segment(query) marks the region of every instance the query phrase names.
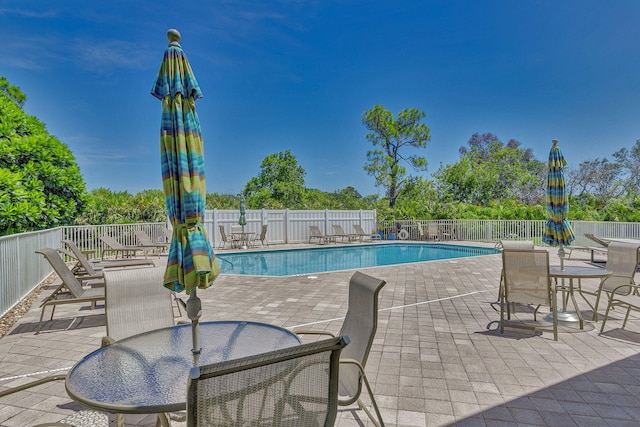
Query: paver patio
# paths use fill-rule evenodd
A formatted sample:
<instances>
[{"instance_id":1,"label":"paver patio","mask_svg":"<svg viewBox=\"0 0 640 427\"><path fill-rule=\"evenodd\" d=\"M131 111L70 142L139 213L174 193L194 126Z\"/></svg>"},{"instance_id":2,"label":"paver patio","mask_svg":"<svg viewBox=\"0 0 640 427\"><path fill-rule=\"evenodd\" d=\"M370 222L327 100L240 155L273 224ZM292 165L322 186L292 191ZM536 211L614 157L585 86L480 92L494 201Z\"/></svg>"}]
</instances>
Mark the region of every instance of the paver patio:
<instances>
[{"instance_id":1,"label":"paver patio","mask_svg":"<svg viewBox=\"0 0 640 427\"><path fill-rule=\"evenodd\" d=\"M554 342L551 334L535 335L527 331L507 329L502 336L497 329L499 316L496 303L501 263L500 254L468 258L362 269L366 273L388 281L380 295L379 327L366 369L373 386L385 421L389 426L500 425L580 425L640 425L640 322L634 314L624 331L620 329L623 315L618 309L609 320L604 334L598 335L599 324L587 321L582 331L572 324L560 327L559 341ZM347 308L348 279L354 271L340 271L309 276L278 277L220 276L210 289L198 292L203 301L203 321L228 319L261 321L289 328L302 326L338 332ZM105 332L103 307L92 310L81 304L58 307L53 321L45 323L42 334L34 335L39 315L37 302L0 342L0 390L54 373L63 373L86 354L98 348ZM55 382L0 398L0 426L21 427L83 416L85 409L67 396L62 382ZM354 406L340 409L336 425L342 427L372 425L365 414ZM128 426L155 426L154 416L124 416ZM592 317L585 302L577 298L586 320ZM583 286L596 287L597 280L583 280ZM582 266L586 259L566 262ZM79 420L75 425L97 425ZM552 248L551 263L558 261Z\"/></svg>"}]
</instances>

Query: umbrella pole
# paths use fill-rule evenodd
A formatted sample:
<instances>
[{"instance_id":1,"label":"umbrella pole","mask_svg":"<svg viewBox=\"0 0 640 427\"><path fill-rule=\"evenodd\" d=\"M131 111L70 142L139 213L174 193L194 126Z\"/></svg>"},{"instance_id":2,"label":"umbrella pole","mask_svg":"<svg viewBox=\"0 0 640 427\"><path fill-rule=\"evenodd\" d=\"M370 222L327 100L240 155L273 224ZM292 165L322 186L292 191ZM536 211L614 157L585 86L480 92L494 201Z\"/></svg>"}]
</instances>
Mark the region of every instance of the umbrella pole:
<instances>
[{"instance_id":1,"label":"umbrella pole","mask_svg":"<svg viewBox=\"0 0 640 427\"><path fill-rule=\"evenodd\" d=\"M194 354L199 354L201 350L199 334L199 319L201 316L202 311L201 302L200 298L196 295L198 294L195 288L190 295L187 301L186 305L186 309L188 318L192 321L192 341L193 345L192 352Z\"/></svg>"},{"instance_id":2,"label":"umbrella pole","mask_svg":"<svg viewBox=\"0 0 640 427\"><path fill-rule=\"evenodd\" d=\"M564 266L564 262L565 256L564 246L561 245L559 248L558 253L560 260L561 271L563 271L565 270Z\"/></svg>"}]
</instances>

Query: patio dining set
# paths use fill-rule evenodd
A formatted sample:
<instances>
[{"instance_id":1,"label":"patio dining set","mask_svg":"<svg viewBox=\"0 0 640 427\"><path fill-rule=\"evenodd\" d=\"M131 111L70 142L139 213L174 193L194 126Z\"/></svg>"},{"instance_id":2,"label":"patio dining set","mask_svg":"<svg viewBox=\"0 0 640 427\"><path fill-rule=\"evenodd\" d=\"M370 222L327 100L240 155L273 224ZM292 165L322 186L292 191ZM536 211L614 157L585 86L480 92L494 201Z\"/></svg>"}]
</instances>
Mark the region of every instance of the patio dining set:
<instances>
[{"instance_id":1,"label":"patio dining set","mask_svg":"<svg viewBox=\"0 0 640 427\"><path fill-rule=\"evenodd\" d=\"M338 406L356 403L377 427L385 425L364 370L377 328L378 294L386 282L360 272L353 273L349 281L349 307L343 326L336 335L313 329L291 331L275 325L247 320L204 322L198 325L181 322L175 324L175 313L185 307L174 293L163 287L165 268L146 258L129 257L125 259L88 259L73 241L64 241L65 249L43 248L35 252L45 257L62 283L43 301L36 335L40 333L46 308L51 308L51 320L58 304L104 304L106 328L101 347L83 358L65 375L58 374L0 391L2 397L53 381L64 381L67 393L73 400L93 410L113 414L119 427L124 427L126 414L157 414L157 425L167 427L177 419L186 419L187 426L238 425L334 425ZM371 409L365 406L360 397L363 388L368 393ZM195 332L201 336L201 348L191 346ZM331 338L303 340L304 336L331 335ZM73 257L75 262L65 263L64 256ZM50 425L62 426L71 424L55 423Z\"/></svg>"},{"instance_id":2,"label":"patio dining set","mask_svg":"<svg viewBox=\"0 0 640 427\"><path fill-rule=\"evenodd\" d=\"M604 331L607 318L612 308L621 307L627 310L622 328L626 326L631 310L640 310L640 287L635 284L634 278L640 264L640 241L629 239L613 239L609 241L601 241L606 245L600 249L606 253L607 258L605 266L564 266L562 258L560 265L550 265L548 249L535 249L533 241L519 241L507 240L499 242L502 249L502 271L498 299L500 310L500 331L504 332L505 327L521 328L552 332L555 340L558 341L558 322L578 322L580 329L584 329L584 320L576 299L576 293L583 298L592 311L592 321L598 321L598 309L601 301L607 304L600 328L600 333ZM533 307L532 313L535 322L541 305L549 306L548 325L539 322L533 325L522 320L510 321L516 305ZM598 287L594 290L583 288L582 279L600 279ZM571 312L566 309L570 298L575 311ZM585 295L596 297L593 305ZM559 292L562 296L560 305L557 300Z\"/></svg>"},{"instance_id":3,"label":"patio dining set","mask_svg":"<svg viewBox=\"0 0 640 427\"><path fill-rule=\"evenodd\" d=\"M373 425L384 425L383 418L365 371L378 324L378 298L386 281L361 272L354 273L348 282L348 308L344 322L334 337L320 340L309 338L326 332L307 328L291 330L268 323L249 320L219 320L200 323L202 348L198 351L190 346L194 326L186 322L175 323L175 314L185 307L176 302L174 294L162 286L164 267L144 255L105 259L90 259L71 241L64 241L65 249L43 248L37 252L46 258L63 283L43 301L40 324L47 308L55 309L58 304L104 304L106 331L101 347L78 361L66 375L55 375L0 392L0 398L53 381L64 381L66 390L71 399L92 410L112 414L119 426L125 425L126 419L134 414L155 414L158 425L167 426L184 421L189 425L231 425L239 419L266 426L280 422L284 425L334 425L338 406L357 404ZM574 323L567 314L575 314L582 330L584 321L575 296L582 297L592 309L591 321L600 321L603 332L611 309L621 307L627 311L622 328L626 326L630 310L640 308L640 299L633 278L638 267L640 242L608 240L606 245L607 261L604 267L568 265L563 268L549 264L550 251L537 249L531 241L504 240L502 246L502 269L498 296L500 332L510 327L531 327L535 333L551 332L558 341L559 324ZM595 291L581 285L585 278L597 278L600 283ZM544 320L538 310L541 304L550 307ZM533 313L535 324L523 319ZM604 318L597 317L606 304ZM566 306L573 303L573 313ZM368 397L363 403L361 393Z\"/></svg>"}]
</instances>

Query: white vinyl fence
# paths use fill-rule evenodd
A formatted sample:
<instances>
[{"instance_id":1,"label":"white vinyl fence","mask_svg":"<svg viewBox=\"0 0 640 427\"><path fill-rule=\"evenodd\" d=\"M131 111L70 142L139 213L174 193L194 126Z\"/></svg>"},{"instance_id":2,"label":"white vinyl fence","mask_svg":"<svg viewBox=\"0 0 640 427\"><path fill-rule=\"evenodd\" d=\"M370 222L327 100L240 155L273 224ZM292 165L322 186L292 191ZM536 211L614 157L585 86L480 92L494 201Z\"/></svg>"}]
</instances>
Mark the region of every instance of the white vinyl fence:
<instances>
[{"instance_id":1,"label":"white vinyl fence","mask_svg":"<svg viewBox=\"0 0 640 427\"><path fill-rule=\"evenodd\" d=\"M360 224L366 232L380 230L384 238L399 238L418 239L418 222L424 231L430 222L435 222L440 230L448 237L463 241L495 242L506 237L533 241L540 245L546 221L488 220L413 220L376 222L376 212L372 210L347 211L247 210L245 230L259 233L263 224L268 225L267 241L271 244L308 242L310 225L317 225L326 234L333 234L332 224L340 224L346 232L353 232L353 224ZM134 230L143 230L155 241L164 241L166 224L162 223L80 226L60 227L48 230L0 237L0 316L4 314L40 284L52 271L45 259L33 251L46 247L60 248L62 239L73 240L82 249L95 251L95 256L101 256L102 246L98 236L109 234L125 245L136 245ZM571 221L577 239L573 245L594 246L593 242L583 237L586 232L600 237L609 238L619 237L640 239L640 223ZM219 226L223 227L228 232L231 226L237 224L239 214L237 210L212 210L205 213L205 225L209 238L214 246L218 248L220 241Z\"/></svg>"}]
</instances>

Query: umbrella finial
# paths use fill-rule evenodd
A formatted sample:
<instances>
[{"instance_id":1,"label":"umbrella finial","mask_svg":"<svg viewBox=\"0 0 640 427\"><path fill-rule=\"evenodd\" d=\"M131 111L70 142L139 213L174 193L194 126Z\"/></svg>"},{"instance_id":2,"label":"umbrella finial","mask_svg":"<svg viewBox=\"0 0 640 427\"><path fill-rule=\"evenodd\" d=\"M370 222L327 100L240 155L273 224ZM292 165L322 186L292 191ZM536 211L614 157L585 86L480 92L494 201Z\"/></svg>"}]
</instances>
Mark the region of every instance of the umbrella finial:
<instances>
[{"instance_id":1,"label":"umbrella finial","mask_svg":"<svg viewBox=\"0 0 640 427\"><path fill-rule=\"evenodd\" d=\"M558 140L556 139L552 139L552 147L554 147L558 144Z\"/></svg>"},{"instance_id":2,"label":"umbrella finial","mask_svg":"<svg viewBox=\"0 0 640 427\"><path fill-rule=\"evenodd\" d=\"M179 43L181 36L180 32L176 29L169 29L167 33L167 37L170 42L169 44L171 45L175 45L180 46Z\"/></svg>"}]
</instances>

